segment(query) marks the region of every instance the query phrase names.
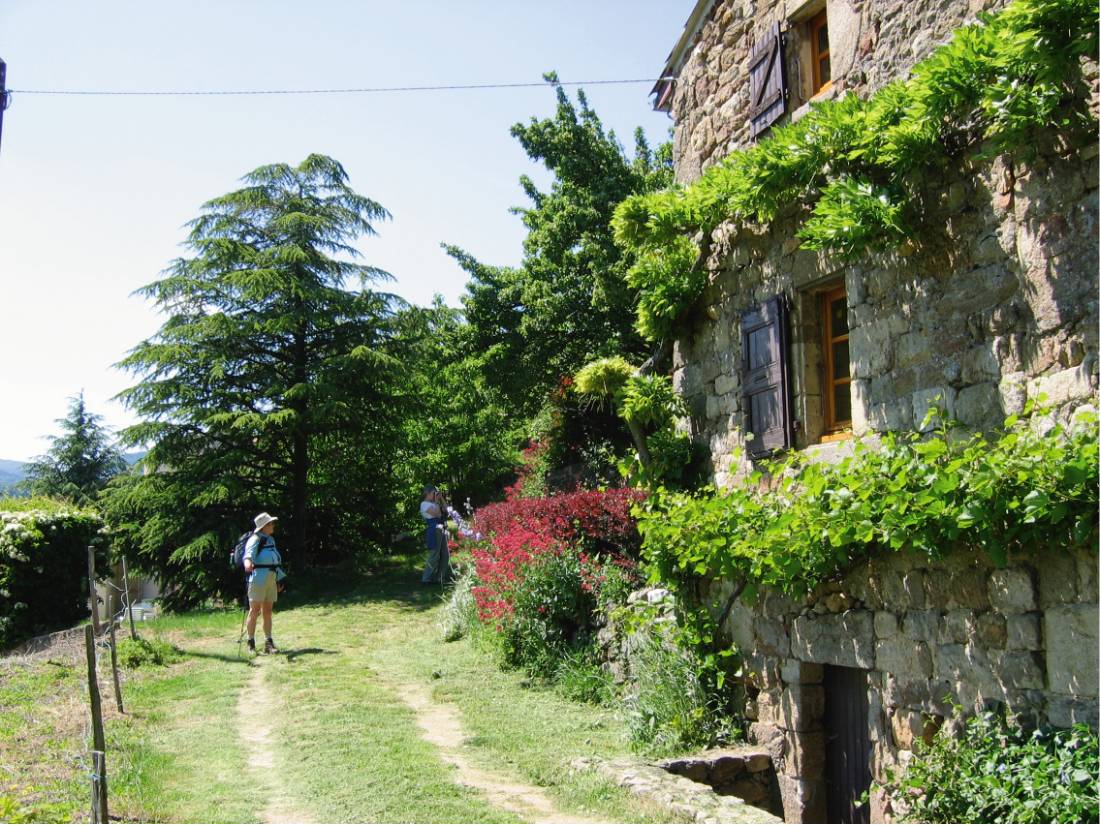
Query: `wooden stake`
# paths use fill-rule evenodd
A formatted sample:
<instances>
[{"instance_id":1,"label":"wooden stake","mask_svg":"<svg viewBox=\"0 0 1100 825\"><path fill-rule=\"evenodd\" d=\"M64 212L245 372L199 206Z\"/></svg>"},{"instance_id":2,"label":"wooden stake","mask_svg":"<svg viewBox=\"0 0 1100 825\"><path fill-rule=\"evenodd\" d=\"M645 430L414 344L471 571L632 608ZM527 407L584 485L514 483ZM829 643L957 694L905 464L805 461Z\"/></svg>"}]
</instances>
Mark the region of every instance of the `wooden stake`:
<instances>
[{"instance_id":1,"label":"wooden stake","mask_svg":"<svg viewBox=\"0 0 1100 825\"><path fill-rule=\"evenodd\" d=\"M105 751L105 745L100 694L98 684L96 665L95 638L95 633L91 625L85 627L86 656L87 660L89 699L92 719L93 745L93 750Z\"/></svg>"},{"instance_id":2,"label":"wooden stake","mask_svg":"<svg viewBox=\"0 0 1100 825\"><path fill-rule=\"evenodd\" d=\"M100 634L98 602L95 587L95 562L94 547L88 546L88 571L89 603L92 623L91 626L97 638Z\"/></svg>"},{"instance_id":3,"label":"wooden stake","mask_svg":"<svg viewBox=\"0 0 1100 825\"><path fill-rule=\"evenodd\" d=\"M107 778L105 752L96 749L92 752L93 766L93 774L91 779L92 791L92 823L109 823L109 818L107 804Z\"/></svg>"},{"instance_id":4,"label":"wooden stake","mask_svg":"<svg viewBox=\"0 0 1100 825\"><path fill-rule=\"evenodd\" d=\"M120 713L124 713L120 684L120 677L117 660L116 639L115 623L112 619L109 624L109 629L111 656L111 660L113 675L113 686L117 709Z\"/></svg>"},{"instance_id":5,"label":"wooden stake","mask_svg":"<svg viewBox=\"0 0 1100 825\"><path fill-rule=\"evenodd\" d=\"M126 610L129 616L129 621L131 632L131 638L138 639L133 614L132 596L129 585L126 561L124 555L122 558L122 565L125 595L125 604Z\"/></svg>"}]
</instances>

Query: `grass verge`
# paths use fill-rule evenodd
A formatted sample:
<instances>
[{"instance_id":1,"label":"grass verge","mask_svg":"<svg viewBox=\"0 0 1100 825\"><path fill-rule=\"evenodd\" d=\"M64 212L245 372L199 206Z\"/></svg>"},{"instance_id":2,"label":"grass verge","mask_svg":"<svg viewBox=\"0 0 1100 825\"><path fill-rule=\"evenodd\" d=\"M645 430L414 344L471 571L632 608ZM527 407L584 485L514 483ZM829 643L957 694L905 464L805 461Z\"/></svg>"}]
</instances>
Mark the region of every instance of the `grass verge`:
<instances>
[{"instance_id":1,"label":"grass verge","mask_svg":"<svg viewBox=\"0 0 1100 825\"><path fill-rule=\"evenodd\" d=\"M371 574L339 569L303 582L276 608L275 633L283 652L254 663L238 657L239 611L202 611L143 623L139 632L168 639L182 651L183 661L165 666L144 666L126 671L123 690L127 714L106 710L111 813L128 820L246 822L262 819L265 804L247 783L249 748L238 733L238 700L261 666L271 717L271 769L289 805L320 822L514 822L518 818L471 788L421 735L412 712L400 698L402 685L422 685L457 712L468 739L461 745L475 766L542 788L563 814L617 822L667 821L667 813L644 805L611 784L589 774L573 775L567 764L576 755L620 756L630 752L623 724L608 709L576 703L506 671L468 641L441 642L442 592L417 585L416 559L395 559ZM87 807L87 713L82 659L40 659L0 663L0 819L81 820ZM106 668L100 678L106 705L112 705Z\"/></svg>"}]
</instances>

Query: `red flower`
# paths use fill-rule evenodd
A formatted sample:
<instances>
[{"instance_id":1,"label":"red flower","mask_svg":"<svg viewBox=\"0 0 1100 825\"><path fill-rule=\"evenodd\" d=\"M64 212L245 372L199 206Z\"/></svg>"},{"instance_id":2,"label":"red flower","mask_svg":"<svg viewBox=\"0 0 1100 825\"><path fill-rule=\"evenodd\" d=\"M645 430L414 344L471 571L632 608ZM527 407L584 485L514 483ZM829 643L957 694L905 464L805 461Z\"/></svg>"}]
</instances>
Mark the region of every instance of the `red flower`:
<instances>
[{"instance_id":1,"label":"red flower","mask_svg":"<svg viewBox=\"0 0 1100 825\"><path fill-rule=\"evenodd\" d=\"M533 499L511 499L481 507L472 516L473 531L487 538L479 542L463 542L460 549L469 548L480 584L473 591L480 618L498 622L511 616L514 608L513 597L516 586L523 581L528 567L547 555L560 555L568 547L578 548L583 590L595 593L604 580L603 564L588 551L597 549L612 562L628 570L635 564L622 553L636 551L639 541L635 522L630 513L632 505L645 497L643 492L629 487L603 491L581 491Z\"/></svg>"}]
</instances>

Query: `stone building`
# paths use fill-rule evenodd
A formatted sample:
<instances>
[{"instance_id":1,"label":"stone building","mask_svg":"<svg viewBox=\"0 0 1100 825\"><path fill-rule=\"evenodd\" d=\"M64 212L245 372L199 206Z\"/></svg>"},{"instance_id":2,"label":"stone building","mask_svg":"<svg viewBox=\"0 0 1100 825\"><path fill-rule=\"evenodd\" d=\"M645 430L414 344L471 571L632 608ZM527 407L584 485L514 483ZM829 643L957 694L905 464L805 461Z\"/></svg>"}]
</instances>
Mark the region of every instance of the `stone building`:
<instances>
[{"instance_id":1,"label":"stone building","mask_svg":"<svg viewBox=\"0 0 1100 825\"><path fill-rule=\"evenodd\" d=\"M800 247L795 232L805 216L796 204L768 226L725 224L709 238L706 290L673 347L673 382L688 405L690 434L708 448L714 481L726 486L758 459L781 449L810 450L827 460L859 437L890 430L916 430L933 404L972 429L991 429L1039 395L1066 413L1096 397L1098 362L1097 146L1071 147L1052 133L1027 162L1007 156L965 159L926 178L926 225L919 243L845 262ZM891 801L875 795L866 806L850 805L853 794L907 759L914 739L929 733L925 721L946 716L945 696L968 706L995 700L1054 724L1097 720L1097 561L1095 552L1055 563L1019 557L999 571L965 552L936 566L925 559L868 564L801 604L767 594L752 607L737 605L728 629L758 673L754 737L770 747L779 777L787 821L890 819ZM687 184L731 151L764 137L770 127L802 116L813 102L850 90L866 96L901 76L982 10L997 11L1007 0L699 0L654 89L657 106L673 118L676 179ZM1085 67L1094 116L1098 101L1096 65ZM836 732L857 731L838 745ZM841 760L853 773L836 775Z\"/></svg>"}]
</instances>

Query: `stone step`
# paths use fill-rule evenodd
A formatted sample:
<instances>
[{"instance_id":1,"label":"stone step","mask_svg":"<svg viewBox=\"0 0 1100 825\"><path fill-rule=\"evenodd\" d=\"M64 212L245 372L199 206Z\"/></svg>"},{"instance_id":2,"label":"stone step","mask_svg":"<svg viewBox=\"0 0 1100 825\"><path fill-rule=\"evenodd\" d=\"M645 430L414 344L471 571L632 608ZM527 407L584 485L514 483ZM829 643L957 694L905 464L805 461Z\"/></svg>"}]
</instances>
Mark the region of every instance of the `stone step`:
<instances>
[{"instance_id":1,"label":"stone step","mask_svg":"<svg viewBox=\"0 0 1100 825\"><path fill-rule=\"evenodd\" d=\"M667 809L685 822L712 823L782 823L782 819L735 796L718 795L710 786L666 770L657 763L649 763L627 759L606 760L595 757L578 757L570 763L574 771L593 771L635 794ZM739 759L743 769L747 761L739 750L718 756L728 762ZM767 757L766 769L771 767L770 757L759 751L752 751L750 755ZM752 764L761 765L760 760L756 759ZM696 759L710 759L710 755ZM664 760L671 763L678 760Z\"/></svg>"}]
</instances>

